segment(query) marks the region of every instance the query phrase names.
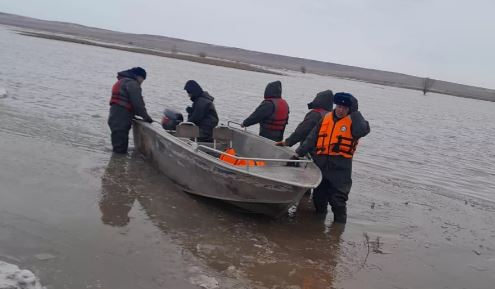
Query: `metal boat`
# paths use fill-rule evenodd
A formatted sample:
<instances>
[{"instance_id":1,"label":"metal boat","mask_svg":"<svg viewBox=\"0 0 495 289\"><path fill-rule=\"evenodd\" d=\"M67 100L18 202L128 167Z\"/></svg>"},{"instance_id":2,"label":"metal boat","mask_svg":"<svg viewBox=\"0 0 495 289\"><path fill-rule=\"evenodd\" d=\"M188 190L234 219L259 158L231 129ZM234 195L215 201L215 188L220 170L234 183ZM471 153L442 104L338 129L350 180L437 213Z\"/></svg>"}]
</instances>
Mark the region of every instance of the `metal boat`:
<instances>
[{"instance_id":1,"label":"metal boat","mask_svg":"<svg viewBox=\"0 0 495 289\"><path fill-rule=\"evenodd\" d=\"M295 153L288 148L275 146L273 141L254 134L244 129L235 128L232 121L225 126L216 127L213 131L213 143L198 142L199 128L191 123L184 122L179 124L175 130L164 130L160 125L147 123L139 120L134 120L133 126L134 142L136 149L155 164L168 177L177 184L186 192L197 195L225 201L249 211L275 217L285 214L290 206L297 203L308 190L317 186L321 180L321 172L311 159L293 160L289 158ZM226 162L220 158L228 148L234 148L237 153L233 157L237 160L243 161L244 165L236 165ZM248 165L254 161L264 164L262 166L254 165ZM288 162L297 165L287 166Z\"/></svg>"}]
</instances>

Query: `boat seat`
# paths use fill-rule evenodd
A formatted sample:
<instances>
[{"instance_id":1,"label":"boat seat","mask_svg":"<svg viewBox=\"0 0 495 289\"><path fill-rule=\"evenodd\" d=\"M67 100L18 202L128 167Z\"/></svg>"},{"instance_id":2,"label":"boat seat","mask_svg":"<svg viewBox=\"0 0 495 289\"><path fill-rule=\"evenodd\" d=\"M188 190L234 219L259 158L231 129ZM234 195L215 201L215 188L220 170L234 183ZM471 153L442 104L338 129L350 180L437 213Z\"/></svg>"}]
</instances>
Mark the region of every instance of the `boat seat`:
<instances>
[{"instance_id":1,"label":"boat seat","mask_svg":"<svg viewBox=\"0 0 495 289\"><path fill-rule=\"evenodd\" d=\"M195 139L199 137L199 127L194 124L195 123L187 122L183 122L178 125L177 124L175 135L176 137L191 138L195 138Z\"/></svg>"},{"instance_id":2,"label":"boat seat","mask_svg":"<svg viewBox=\"0 0 495 289\"><path fill-rule=\"evenodd\" d=\"M232 147L233 132L229 127L225 126L218 126L213 129L214 148L216 149L217 142L225 142L229 143L229 146Z\"/></svg>"}]
</instances>

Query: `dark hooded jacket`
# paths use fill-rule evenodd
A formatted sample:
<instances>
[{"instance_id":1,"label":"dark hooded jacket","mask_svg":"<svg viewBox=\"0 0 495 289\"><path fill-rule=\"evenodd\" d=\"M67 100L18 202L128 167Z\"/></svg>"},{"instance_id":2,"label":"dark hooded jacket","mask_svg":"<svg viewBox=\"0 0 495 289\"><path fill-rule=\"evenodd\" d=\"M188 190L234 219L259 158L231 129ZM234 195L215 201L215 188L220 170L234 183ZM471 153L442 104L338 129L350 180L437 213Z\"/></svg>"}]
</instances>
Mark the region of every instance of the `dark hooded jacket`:
<instances>
[{"instance_id":1,"label":"dark hooded jacket","mask_svg":"<svg viewBox=\"0 0 495 289\"><path fill-rule=\"evenodd\" d=\"M302 143L314 127L319 124L324 114L325 114L332 110L333 104L333 94L331 90L327 90L318 93L312 102L308 103L308 107L310 110L305 116L304 120L298 125L296 129L285 141L287 146L292 146L299 142Z\"/></svg>"},{"instance_id":2,"label":"dark hooded jacket","mask_svg":"<svg viewBox=\"0 0 495 289\"><path fill-rule=\"evenodd\" d=\"M260 125L259 135L266 138L270 139L274 141L281 141L283 138L284 130L280 131L276 131L268 128L264 122L271 118L275 111L275 105L267 98L281 98L282 90L281 83L280 81L276 81L268 84L265 89L264 96L265 100L261 102L261 103L251 115L242 122L243 126L247 127L259 123Z\"/></svg>"},{"instance_id":3,"label":"dark hooded jacket","mask_svg":"<svg viewBox=\"0 0 495 289\"><path fill-rule=\"evenodd\" d=\"M191 80L186 83L185 90L190 94L190 98L193 103L191 107L185 108L188 113L188 117L187 121L193 123L199 127L200 132L199 141L212 141L212 134L213 128L218 125L219 119L213 102L214 98L208 94L208 92L202 90L198 83L193 80Z\"/></svg>"},{"instance_id":4,"label":"dark hooded jacket","mask_svg":"<svg viewBox=\"0 0 495 289\"><path fill-rule=\"evenodd\" d=\"M131 114L140 116L145 120L149 120L152 118L148 115L142 95L142 90L140 85L137 80L137 76L130 70L126 70L124 71L118 72L117 77L118 80L122 80L120 87L120 95L123 99L131 104L132 108Z\"/></svg>"},{"instance_id":5,"label":"dark hooded jacket","mask_svg":"<svg viewBox=\"0 0 495 289\"><path fill-rule=\"evenodd\" d=\"M332 186L341 192L347 194L349 193L352 185L352 158L346 158L342 156L319 155L315 154L313 155L315 162L321 170L324 178L330 182ZM350 111L350 116L352 120L351 132L354 138L358 139L365 136L370 132L370 128L369 124L358 110L358 101L353 96L353 102ZM296 152L299 156L303 156L314 151L315 150L319 132L321 127L322 119L317 126L316 125Z\"/></svg>"}]
</instances>

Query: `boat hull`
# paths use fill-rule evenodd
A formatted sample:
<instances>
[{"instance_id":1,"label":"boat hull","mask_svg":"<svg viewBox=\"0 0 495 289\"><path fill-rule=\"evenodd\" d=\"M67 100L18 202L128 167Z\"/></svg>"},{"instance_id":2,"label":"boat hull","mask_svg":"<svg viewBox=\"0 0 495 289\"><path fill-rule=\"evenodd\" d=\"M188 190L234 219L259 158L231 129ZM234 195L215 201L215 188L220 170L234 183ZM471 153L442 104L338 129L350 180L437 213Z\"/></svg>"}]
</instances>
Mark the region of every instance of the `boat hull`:
<instances>
[{"instance_id":1,"label":"boat hull","mask_svg":"<svg viewBox=\"0 0 495 289\"><path fill-rule=\"evenodd\" d=\"M285 214L289 207L300 200L309 187L296 185L254 175L233 166L221 163L196 150L179 139L165 132L158 132L156 128L149 124L138 121L135 121L133 128L135 148L150 160L168 177L177 184L186 192L200 196L222 200L253 212L275 217Z\"/></svg>"}]
</instances>

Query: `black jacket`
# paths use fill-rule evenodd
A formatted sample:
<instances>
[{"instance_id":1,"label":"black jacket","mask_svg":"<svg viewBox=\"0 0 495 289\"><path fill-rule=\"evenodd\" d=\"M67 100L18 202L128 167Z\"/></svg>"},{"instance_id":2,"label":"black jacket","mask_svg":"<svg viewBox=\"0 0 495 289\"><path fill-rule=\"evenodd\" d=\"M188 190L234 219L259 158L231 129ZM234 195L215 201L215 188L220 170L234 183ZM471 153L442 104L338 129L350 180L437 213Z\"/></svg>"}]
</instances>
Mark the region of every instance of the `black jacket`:
<instances>
[{"instance_id":1,"label":"black jacket","mask_svg":"<svg viewBox=\"0 0 495 289\"><path fill-rule=\"evenodd\" d=\"M260 125L259 135L266 138L276 141L281 141L283 138L284 131L277 131L269 129L264 125L264 121L270 119L272 115L275 111L275 105L270 101L265 99L261 103L251 115L242 122L243 126L247 127L259 123ZM264 97L281 98L281 85L280 81L276 81L268 84L265 90Z\"/></svg>"},{"instance_id":2,"label":"black jacket","mask_svg":"<svg viewBox=\"0 0 495 289\"><path fill-rule=\"evenodd\" d=\"M319 155L315 154L313 156L315 162L322 172L323 177L329 181L335 188L344 193L349 193L352 185L352 158L346 158L342 156ZM368 121L366 121L359 111L353 111L350 115L352 121L351 132L354 138L358 139L367 135L370 131L370 127ZM322 121L316 126L313 129L302 144L296 151L299 156L303 156L315 150L318 137ZM352 109L357 108L357 101L356 104Z\"/></svg>"},{"instance_id":3,"label":"black jacket","mask_svg":"<svg viewBox=\"0 0 495 289\"><path fill-rule=\"evenodd\" d=\"M188 122L191 122L198 126L199 126L200 134L199 139L205 141L211 140L213 128L217 126L219 119L213 102L214 98L207 93L209 92L203 91L201 94L190 97L193 102L192 107L187 108L188 116Z\"/></svg>"},{"instance_id":4,"label":"black jacket","mask_svg":"<svg viewBox=\"0 0 495 289\"><path fill-rule=\"evenodd\" d=\"M333 106L333 94L331 90L327 90L325 91L319 92L311 103L308 103L308 108L311 109L305 116L304 120L298 125L296 129L285 141L287 146L292 146L299 142L303 142L304 140L315 126L318 125L322 118L322 113L314 110L315 109L321 109L325 113L331 111Z\"/></svg>"}]
</instances>

